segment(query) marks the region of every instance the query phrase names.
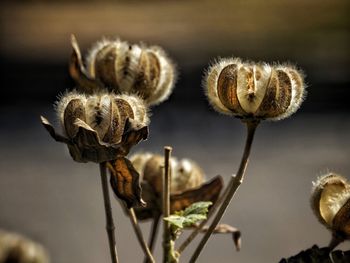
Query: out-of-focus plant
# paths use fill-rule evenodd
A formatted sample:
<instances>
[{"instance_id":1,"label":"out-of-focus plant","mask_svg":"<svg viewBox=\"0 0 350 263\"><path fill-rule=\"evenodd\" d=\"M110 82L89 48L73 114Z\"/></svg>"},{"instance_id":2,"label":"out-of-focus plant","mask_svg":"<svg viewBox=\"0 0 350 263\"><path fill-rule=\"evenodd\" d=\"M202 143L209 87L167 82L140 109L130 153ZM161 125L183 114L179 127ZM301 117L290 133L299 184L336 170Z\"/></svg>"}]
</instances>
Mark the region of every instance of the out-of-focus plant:
<instances>
[{"instance_id":1,"label":"out-of-focus plant","mask_svg":"<svg viewBox=\"0 0 350 263\"><path fill-rule=\"evenodd\" d=\"M3 230L0 229L0 263L49 263L50 261L47 250L41 245L21 235Z\"/></svg>"}]
</instances>

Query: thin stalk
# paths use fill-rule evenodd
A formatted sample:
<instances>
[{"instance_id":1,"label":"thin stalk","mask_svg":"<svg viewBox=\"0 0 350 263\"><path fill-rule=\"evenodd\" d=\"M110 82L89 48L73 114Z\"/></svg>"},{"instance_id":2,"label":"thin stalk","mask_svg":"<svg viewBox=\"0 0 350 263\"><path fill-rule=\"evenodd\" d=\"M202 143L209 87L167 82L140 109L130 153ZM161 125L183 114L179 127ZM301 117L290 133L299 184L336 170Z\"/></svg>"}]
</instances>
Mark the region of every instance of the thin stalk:
<instances>
[{"instance_id":1,"label":"thin stalk","mask_svg":"<svg viewBox=\"0 0 350 263\"><path fill-rule=\"evenodd\" d=\"M177 250L180 255L196 237L201 232L203 228L207 223L213 214L215 214L215 213L222 202L226 196L228 187L227 187L224 192L216 202L211 206L209 211L207 215L207 219L203 221L199 224L197 228L195 228L189 236L184 241L179 247Z\"/></svg>"},{"instance_id":2,"label":"thin stalk","mask_svg":"<svg viewBox=\"0 0 350 263\"><path fill-rule=\"evenodd\" d=\"M100 172L102 187L104 202L105 211L106 217L106 229L108 238L111 257L112 263L118 263L118 258L116 245L115 234L115 227L113 222L112 211L109 194L108 181L106 170L106 162L104 162L99 164L100 168Z\"/></svg>"},{"instance_id":3,"label":"thin stalk","mask_svg":"<svg viewBox=\"0 0 350 263\"><path fill-rule=\"evenodd\" d=\"M160 214L158 214L154 216L152 224L150 237L149 239L149 243L148 245L151 252L152 254L155 242L157 235L159 223L160 218ZM144 263L149 263L151 262L147 259L149 258L145 258Z\"/></svg>"},{"instance_id":4,"label":"thin stalk","mask_svg":"<svg viewBox=\"0 0 350 263\"><path fill-rule=\"evenodd\" d=\"M198 258L200 254L219 222L223 216L231 200L239 187L243 181L246 169L249 159L250 152L255 132L258 122L250 121L246 121L247 129L247 136L244 150L240 165L236 176L232 177L228 185L228 187L224 194L224 199L222 204L219 209L208 230L203 237L190 260L190 263L194 263Z\"/></svg>"},{"instance_id":5,"label":"thin stalk","mask_svg":"<svg viewBox=\"0 0 350 263\"><path fill-rule=\"evenodd\" d=\"M126 209L128 212L128 214L135 232L138 240L146 257L148 261L148 262L155 263L154 257L153 256L143 236L142 231L138 223L138 221L133 208L129 208L131 209Z\"/></svg>"},{"instance_id":6,"label":"thin stalk","mask_svg":"<svg viewBox=\"0 0 350 263\"><path fill-rule=\"evenodd\" d=\"M163 214L163 218L168 217L169 217L170 213L170 183L171 179L170 168L170 161L172 149L171 147L167 146L168 147L164 147L164 165L163 188L163 194L162 198ZM170 223L167 221L163 220L163 263L167 263L171 262L171 251L172 247L171 242Z\"/></svg>"}]
</instances>

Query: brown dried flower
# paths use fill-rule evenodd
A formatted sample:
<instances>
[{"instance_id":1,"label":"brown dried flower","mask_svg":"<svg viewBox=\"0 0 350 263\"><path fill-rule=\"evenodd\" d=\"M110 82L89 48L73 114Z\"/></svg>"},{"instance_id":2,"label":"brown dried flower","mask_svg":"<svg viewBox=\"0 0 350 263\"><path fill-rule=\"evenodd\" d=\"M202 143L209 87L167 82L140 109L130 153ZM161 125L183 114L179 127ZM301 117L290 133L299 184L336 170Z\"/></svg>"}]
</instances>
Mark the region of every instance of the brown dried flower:
<instances>
[{"instance_id":1,"label":"brown dried flower","mask_svg":"<svg viewBox=\"0 0 350 263\"><path fill-rule=\"evenodd\" d=\"M51 124L42 116L42 122L44 126L55 140L66 143L73 159L78 162L86 162L90 161L98 163L112 160L127 155L131 147L140 141L146 139L148 134L147 126L149 121L146 108L142 100L136 96L132 95L116 95L112 93L104 93L89 95L80 94L76 92L70 92L63 96L57 104L57 113L62 126L67 137L57 134Z\"/></svg>"},{"instance_id":2,"label":"brown dried flower","mask_svg":"<svg viewBox=\"0 0 350 263\"><path fill-rule=\"evenodd\" d=\"M305 86L302 72L289 65L271 65L264 63L257 63L243 62L238 58L231 58L221 60L210 67L206 75L204 82L204 88L210 103L218 112L244 119L254 119L259 120L263 119L274 120L279 120L288 117L296 111L300 106L305 96Z\"/></svg>"},{"instance_id":3,"label":"brown dried flower","mask_svg":"<svg viewBox=\"0 0 350 263\"><path fill-rule=\"evenodd\" d=\"M171 194L170 199L171 203L170 207L171 213L185 209L187 207L193 203L201 201L210 201L214 203L217 201L223 186L223 181L220 175L205 183L205 177L201 168L194 161L187 159L178 160L177 158L172 157L170 161L171 167L171 181L170 185L171 189ZM130 159L135 168L139 173L142 178L142 187L143 191L142 196L147 203L147 207L135 209L135 211L139 219L145 219L149 218L153 215L161 212L162 179L164 166L164 157L156 154L148 153L138 153L131 156Z\"/></svg>"},{"instance_id":4,"label":"brown dried flower","mask_svg":"<svg viewBox=\"0 0 350 263\"><path fill-rule=\"evenodd\" d=\"M332 231L333 235L333 239L330 245L332 249L341 242L346 239L350 239L350 185L346 178L343 177L334 173L329 173L320 177L317 181L313 183L313 188L311 198L311 205L316 216L322 224Z\"/></svg>"},{"instance_id":5,"label":"brown dried flower","mask_svg":"<svg viewBox=\"0 0 350 263\"><path fill-rule=\"evenodd\" d=\"M97 90L107 88L117 93L136 94L145 100L146 104L151 105L155 105L167 99L171 92L175 82L175 69L174 65L163 50L157 46L152 46L148 47L143 44L138 45L129 43L118 39L113 41L105 39L93 45L86 59L87 67L84 67L81 56L79 47L74 36L72 36L73 53L71 57L70 66L70 74L80 88L87 92L93 93Z\"/></svg>"}]
</instances>

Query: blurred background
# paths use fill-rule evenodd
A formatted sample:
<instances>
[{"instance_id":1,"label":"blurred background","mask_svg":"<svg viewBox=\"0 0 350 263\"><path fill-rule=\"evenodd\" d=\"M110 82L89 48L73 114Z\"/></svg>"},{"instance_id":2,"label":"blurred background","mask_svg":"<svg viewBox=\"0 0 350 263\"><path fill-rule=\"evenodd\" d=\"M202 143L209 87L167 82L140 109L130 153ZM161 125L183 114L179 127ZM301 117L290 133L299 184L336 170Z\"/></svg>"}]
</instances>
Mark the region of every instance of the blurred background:
<instances>
[{"instance_id":1,"label":"blurred background","mask_svg":"<svg viewBox=\"0 0 350 263\"><path fill-rule=\"evenodd\" d=\"M71 52L70 35L75 33L84 55L94 42L104 37L119 37L134 43L143 42L162 46L176 63L179 73L177 85L169 100L153 109L149 140L139 145L134 149L162 153L164 145L173 145L175 156L192 158L202 166L209 178L221 173L226 179L237 170L243 146L245 131L239 120L217 114L208 106L201 87L203 72L214 59L219 57L236 56L251 60L290 62L305 70L308 87L308 96L301 108L293 117L276 123L264 122L258 129L245 182L239 190L223 221L239 228L242 232L242 251L237 253L229 236L213 236L198 262L277 262L315 244L325 246L331 236L317 221L309 207L309 195L313 180L323 173L333 170L350 178L350 109L349 105L350 63L350 2L346 0L273 1L243 0L131 1L86 0L68 1L50 0L2 1L0 5L0 70L2 91L0 109L0 227L25 234L47 247L53 263L70 262L109 262L109 257L102 197L97 165L73 163L65 147L53 141L39 123L39 114L55 120L53 108L57 95L75 86L68 74L68 60ZM142 254L128 220L115 200L113 206L120 262L141 262ZM183 254L183 262L187 262L194 245ZM156 255L161 259L160 235ZM144 223L143 228L147 237L150 223ZM348 242L340 248L350 249Z\"/></svg>"}]
</instances>

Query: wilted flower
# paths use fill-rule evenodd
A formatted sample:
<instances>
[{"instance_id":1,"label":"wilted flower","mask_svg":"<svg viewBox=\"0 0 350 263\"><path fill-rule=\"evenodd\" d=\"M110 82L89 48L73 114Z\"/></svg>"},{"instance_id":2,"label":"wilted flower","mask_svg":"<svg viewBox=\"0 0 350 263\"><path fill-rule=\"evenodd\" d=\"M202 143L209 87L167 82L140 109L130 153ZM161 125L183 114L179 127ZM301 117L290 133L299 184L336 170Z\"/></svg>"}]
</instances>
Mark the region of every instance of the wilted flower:
<instances>
[{"instance_id":1,"label":"wilted flower","mask_svg":"<svg viewBox=\"0 0 350 263\"><path fill-rule=\"evenodd\" d=\"M210 67L206 75L204 82L204 88L211 105L219 112L244 119L252 119L259 120L263 119L274 120L279 120L287 117L294 113L300 106L305 96L305 86L302 73L294 67L289 65L271 65L264 63L259 63L243 62L238 58L232 58L221 60Z\"/></svg>"},{"instance_id":2,"label":"wilted flower","mask_svg":"<svg viewBox=\"0 0 350 263\"><path fill-rule=\"evenodd\" d=\"M147 138L148 131L147 126L149 121L146 108L142 100L136 96L132 95L116 95L112 93L99 93L91 95L80 94L76 92L70 92L63 96L57 103L57 112L60 122L67 137L62 136L57 134L52 126L46 119L42 117L42 123L54 139L67 144L71 155L74 160L80 162L86 162L90 161L99 163L116 159L116 158L125 156L133 145L137 144L139 141Z\"/></svg>"},{"instance_id":3,"label":"wilted flower","mask_svg":"<svg viewBox=\"0 0 350 263\"><path fill-rule=\"evenodd\" d=\"M201 168L194 161L187 159L179 160L173 156L170 161L171 173L171 179L170 186L171 190L170 201L170 212L173 213L176 211L182 210L193 203L201 201L210 201L214 203L216 202L220 194L223 184L221 176L217 176L208 182L205 182L205 177ZM137 208L135 211L139 219L147 219L158 213L160 214L162 210L161 205L163 173L164 167L164 157L156 154L148 153L139 153L129 157L132 163L142 178L142 197L147 202L147 206L143 208Z\"/></svg>"},{"instance_id":4,"label":"wilted flower","mask_svg":"<svg viewBox=\"0 0 350 263\"><path fill-rule=\"evenodd\" d=\"M83 64L78 45L73 35L72 40L73 52L70 64L70 74L80 88L87 92L94 92L102 88L107 88L117 93L136 94L145 100L146 104L151 105L158 104L168 98L175 83L175 67L164 51L159 46L152 46L148 47L143 44L138 45L129 43L118 39L113 41L104 39L93 46L87 56L87 67L85 68Z\"/></svg>"},{"instance_id":5,"label":"wilted flower","mask_svg":"<svg viewBox=\"0 0 350 263\"><path fill-rule=\"evenodd\" d=\"M313 183L313 187L311 199L311 205L316 216L322 224L332 231L333 235L333 239L330 246L333 248L346 239L350 239L350 185L346 178L333 173L329 173L321 177L315 182Z\"/></svg>"},{"instance_id":6,"label":"wilted flower","mask_svg":"<svg viewBox=\"0 0 350 263\"><path fill-rule=\"evenodd\" d=\"M49 263L49 257L47 252L43 246L28 239L18 234L12 233L6 231L0 230L0 263L45 263Z\"/></svg>"}]
</instances>

